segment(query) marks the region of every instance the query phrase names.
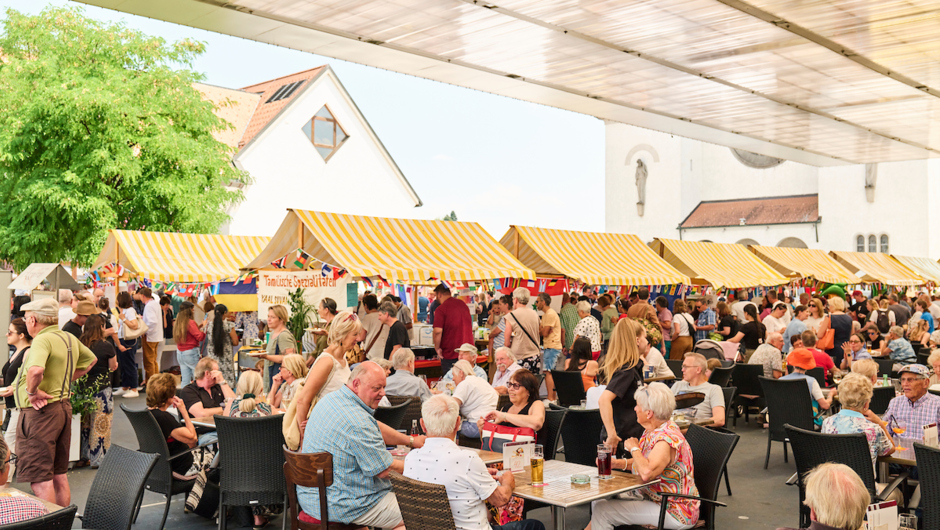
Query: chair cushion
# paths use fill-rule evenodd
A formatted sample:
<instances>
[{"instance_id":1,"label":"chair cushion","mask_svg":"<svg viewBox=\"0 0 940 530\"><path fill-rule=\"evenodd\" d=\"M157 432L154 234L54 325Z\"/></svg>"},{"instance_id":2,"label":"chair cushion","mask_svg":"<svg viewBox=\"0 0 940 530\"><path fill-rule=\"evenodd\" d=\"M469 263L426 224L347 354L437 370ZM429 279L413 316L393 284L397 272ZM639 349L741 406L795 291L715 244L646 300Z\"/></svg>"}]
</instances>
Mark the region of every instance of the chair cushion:
<instances>
[{"instance_id":1,"label":"chair cushion","mask_svg":"<svg viewBox=\"0 0 940 530\"><path fill-rule=\"evenodd\" d=\"M298 520L307 523L316 524L320 524L320 520L313 517L308 514L302 510L300 510L298 516Z\"/></svg>"},{"instance_id":2,"label":"chair cushion","mask_svg":"<svg viewBox=\"0 0 940 530\"><path fill-rule=\"evenodd\" d=\"M298 520L304 523L311 524L320 524L321 521L311 516L302 510L299 509ZM330 522L329 524L331 528L338 530L344 530L348 529L353 530L364 530L364 527L358 527L358 526L340 523Z\"/></svg>"}]
</instances>

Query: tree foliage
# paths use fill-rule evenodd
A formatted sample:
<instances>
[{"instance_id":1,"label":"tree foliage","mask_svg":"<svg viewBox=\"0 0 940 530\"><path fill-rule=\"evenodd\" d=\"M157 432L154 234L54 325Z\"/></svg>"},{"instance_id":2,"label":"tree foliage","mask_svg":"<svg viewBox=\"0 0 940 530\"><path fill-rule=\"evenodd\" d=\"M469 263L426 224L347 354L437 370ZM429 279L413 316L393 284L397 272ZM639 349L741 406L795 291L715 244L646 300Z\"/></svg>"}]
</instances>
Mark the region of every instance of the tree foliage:
<instances>
[{"instance_id":1,"label":"tree foliage","mask_svg":"<svg viewBox=\"0 0 940 530\"><path fill-rule=\"evenodd\" d=\"M21 268L33 262L66 261L87 265L99 253L109 229L212 233L227 219L226 209L241 199L241 194L226 187L233 183L247 182L247 175L232 166L230 148L212 137L212 133L231 126L213 114L213 107L192 85L203 77L191 70L194 59L204 51L203 43L186 40L170 44L119 24L106 24L87 18L79 8L50 8L33 17L8 9L0 41L0 194L6 206L0 210L0 257Z\"/></svg>"},{"instance_id":2,"label":"tree foliage","mask_svg":"<svg viewBox=\"0 0 940 530\"><path fill-rule=\"evenodd\" d=\"M456 215L454 211L451 211L450 214L445 215L442 219L444 221L456 221L458 220Z\"/></svg>"}]
</instances>

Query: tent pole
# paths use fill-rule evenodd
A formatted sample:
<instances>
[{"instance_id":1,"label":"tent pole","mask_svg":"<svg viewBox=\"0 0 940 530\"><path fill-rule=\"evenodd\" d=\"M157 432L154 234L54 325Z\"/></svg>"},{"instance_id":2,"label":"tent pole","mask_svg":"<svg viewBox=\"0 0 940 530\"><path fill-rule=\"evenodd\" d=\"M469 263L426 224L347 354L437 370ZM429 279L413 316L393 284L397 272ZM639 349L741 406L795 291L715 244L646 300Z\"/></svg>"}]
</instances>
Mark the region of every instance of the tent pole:
<instances>
[{"instance_id":1,"label":"tent pole","mask_svg":"<svg viewBox=\"0 0 940 530\"><path fill-rule=\"evenodd\" d=\"M514 255L518 260L519 254L519 235L517 230L515 231L514 232Z\"/></svg>"}]
</instances>

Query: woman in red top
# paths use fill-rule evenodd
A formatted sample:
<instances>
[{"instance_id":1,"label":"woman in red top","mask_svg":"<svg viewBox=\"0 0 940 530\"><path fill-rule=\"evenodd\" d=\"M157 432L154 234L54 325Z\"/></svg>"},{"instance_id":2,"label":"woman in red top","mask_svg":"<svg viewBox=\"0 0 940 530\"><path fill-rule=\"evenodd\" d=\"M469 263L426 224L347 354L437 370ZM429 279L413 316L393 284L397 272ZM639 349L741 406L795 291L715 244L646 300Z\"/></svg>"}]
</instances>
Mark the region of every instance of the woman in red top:
<instances>
[{"instance_id":1,"label":"woman in red top","mask_svg":"<svg viewBox=\"0 0 940 530\"><path fill-rule=\"evenodd\" d=\"M178 349L177 358L180 366L182 385L187 385L193 381L195 367L200 358L199 344L205 339L206 335L200 328L193 318L194 303L185 300L180 306L180 310L173 328L173 337Z\"/></svg>"}]
</instances>

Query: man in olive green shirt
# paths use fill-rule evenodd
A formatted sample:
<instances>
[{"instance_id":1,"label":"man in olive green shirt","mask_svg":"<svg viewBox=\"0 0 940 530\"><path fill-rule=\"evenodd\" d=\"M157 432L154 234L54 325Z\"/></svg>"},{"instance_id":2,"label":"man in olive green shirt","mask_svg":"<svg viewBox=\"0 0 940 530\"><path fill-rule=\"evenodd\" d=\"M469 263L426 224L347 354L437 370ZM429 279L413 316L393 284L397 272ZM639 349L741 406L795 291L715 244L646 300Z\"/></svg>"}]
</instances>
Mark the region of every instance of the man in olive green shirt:
<instances>
[{"instance_id":1,"label":"man in olive green shirt","mask_svg":"<svg viewBox=\"0 0 940 530\"><path fill-rule=\"evenodd\" d=\"M15 400L20 413L16 428L17 468L19 482L29 482L35 495L42 499L63 506L71 505L70 490L66 473L68 468L72 413L69 400L72 382L86 374L97 360L93 352L72 335L58 329L58 305L54 299L42 299L22 306L27 329L33 340L30 349L26 351L15 390Z\"/></svg>"},{"instance_id":2,"label":"man in olive green shirt","mask_svg":"<svg viewBox=\"0 0 940 530\"><path fill-rule=\"evenodd\" d=\"M563 352L566 353L569 351L574 339L574 335L573 330L580 320L576 306L578 299L576 292L572 292L568 299L568 303L564 305L559 313L562 329Z\"/></svg>"}]
</instances>

